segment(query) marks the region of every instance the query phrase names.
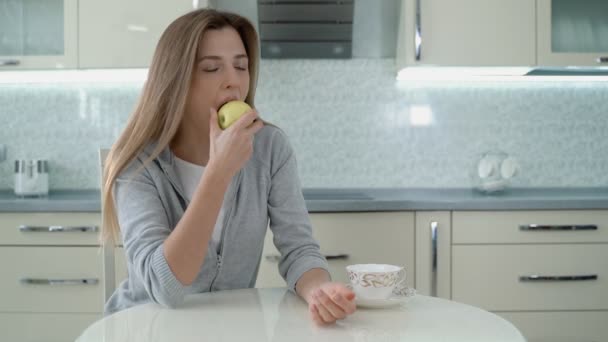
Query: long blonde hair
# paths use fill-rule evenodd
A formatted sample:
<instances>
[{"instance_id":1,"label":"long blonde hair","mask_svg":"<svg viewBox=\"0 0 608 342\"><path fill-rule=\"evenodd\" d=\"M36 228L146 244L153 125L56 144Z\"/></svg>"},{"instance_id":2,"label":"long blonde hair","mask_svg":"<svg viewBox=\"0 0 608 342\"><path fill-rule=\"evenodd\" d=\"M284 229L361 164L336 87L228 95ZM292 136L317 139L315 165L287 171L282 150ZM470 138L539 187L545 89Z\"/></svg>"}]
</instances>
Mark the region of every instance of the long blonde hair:
<instances>
[{"instance_id":1,"label":"long blonde hair","mask_svg":"<svg viewBox=\"0 0 608 342\"><path fill-rule=\"evenodd\" d=\"M103 243L118 241L120 232L113 192L113 187L117 178L121 173L149 143L156 142L156 147L144 164L149 163L161 153L170 143L176 134L184 116L199 44L206 30L233 27L241 37L249 58L249 67L250 78L249 91L245 100L250 106L254 107L254 99L257 80L259 57L258 37L254 27L247 19L236 14L207 9L201 9L186 14L173 21L163 33L157 45L148 73L148 77L136 107L132 113L124 130L112 147L108 154L103 172L102 191L102 213L103 227L101 237Z\"/></svg>"}]
</instances>

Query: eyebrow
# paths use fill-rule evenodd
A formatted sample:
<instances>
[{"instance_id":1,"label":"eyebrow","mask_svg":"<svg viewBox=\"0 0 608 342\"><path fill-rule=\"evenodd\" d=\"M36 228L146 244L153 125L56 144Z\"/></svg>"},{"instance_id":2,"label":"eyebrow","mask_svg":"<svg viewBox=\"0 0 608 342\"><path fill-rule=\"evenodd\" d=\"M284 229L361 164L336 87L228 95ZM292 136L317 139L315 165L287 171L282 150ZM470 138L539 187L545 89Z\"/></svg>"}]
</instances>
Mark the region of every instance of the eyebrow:
<instances>
[{"instance_id":1,"label":"eyebrow","mask_svg":"<svg viewBox=\"0 0 608 342\"><path fill-rule=\"evenodd\" d=\"M212 55L207 55L209 56L204 56L197 59L197 63L207 59L214 60L221 60L222 58L223 57ZM249 57L245 54L234 55L233 59L246 59Z\"/></svg>"}]
</instances>

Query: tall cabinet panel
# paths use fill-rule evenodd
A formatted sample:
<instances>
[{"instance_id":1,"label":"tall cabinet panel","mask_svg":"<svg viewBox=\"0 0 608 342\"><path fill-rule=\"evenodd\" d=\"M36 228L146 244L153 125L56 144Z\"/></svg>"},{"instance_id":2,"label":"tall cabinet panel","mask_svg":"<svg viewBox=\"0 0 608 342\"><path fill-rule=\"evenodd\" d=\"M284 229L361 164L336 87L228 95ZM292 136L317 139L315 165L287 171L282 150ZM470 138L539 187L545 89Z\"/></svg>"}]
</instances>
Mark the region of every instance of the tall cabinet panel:
<instances>
[{"instance_id":1,"label":"tall cabinet panel","mask_svg":"<svg viewBox=\"0 0 608 342\"><path fill-rule=\"evenodd\" d=\"M91 68L143 68L148 67L152 59L153 53L161 34L171 22L180 16L196 8L207 7L207 0L194 1L190 0L131 0L127 1L117 0L100 1L96 0L79 0L79 21L78 25L79 35L79 67L84 69Z\"/></svg>"},{"instance_id":2,"label":"tall cabinet panel","mask_svg":"<svg viewBox=\"0 0 608 342\"><path fill-rule=\"evenodd\" d=\"M460 66L529 66L535 64L535 1L524 0L404 0L402 4L397 53L397 62L400 67L423 65Z\"/></svg>"}]
</instances>

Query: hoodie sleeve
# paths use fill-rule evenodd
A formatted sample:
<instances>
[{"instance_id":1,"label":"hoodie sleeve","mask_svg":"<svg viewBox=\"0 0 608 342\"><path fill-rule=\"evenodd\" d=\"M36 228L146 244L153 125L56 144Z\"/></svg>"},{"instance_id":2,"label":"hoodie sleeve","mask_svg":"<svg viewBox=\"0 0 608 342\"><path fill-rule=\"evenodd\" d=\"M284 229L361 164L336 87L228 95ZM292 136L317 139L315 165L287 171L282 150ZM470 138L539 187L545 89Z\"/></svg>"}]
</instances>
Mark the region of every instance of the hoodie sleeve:
<instances>
[{"instance_id":1,"label":"hoodie sleeve","mask_svg":"<svg viewBox=\"0 0 608 342\"><path fill-rule=\"evenodd\" d=\"M183 302L186 287L175 277L164 256L163 243L173 230L170 226L166 211L161 202L158 190L149 172L142 166L142 162L138 159L131 164L118 178L114 187L115 204L129 270L143 285L151 300L166 307L174 307Z\"/></svg>"},{"instance_id":2,"label":"hoodie sleeve","mask_svg":"<svg viewBox=\"0 0 608 342\"><path fill-rule=\"evenodd\" d=\"M307 271L314 268L320 268L328 270L327 262L321 253L318 242L314 239L310 220L302 192L297 169L297 163L293 150L283 132L277 129L272 139L271 176L271 183L268 200L268 205L271 229L274 237L274 243L281 255L281 259L279 263L279 272L286 282L290 290L295 291L295 286L299 278Z\"/></svg>"}]
</instances>

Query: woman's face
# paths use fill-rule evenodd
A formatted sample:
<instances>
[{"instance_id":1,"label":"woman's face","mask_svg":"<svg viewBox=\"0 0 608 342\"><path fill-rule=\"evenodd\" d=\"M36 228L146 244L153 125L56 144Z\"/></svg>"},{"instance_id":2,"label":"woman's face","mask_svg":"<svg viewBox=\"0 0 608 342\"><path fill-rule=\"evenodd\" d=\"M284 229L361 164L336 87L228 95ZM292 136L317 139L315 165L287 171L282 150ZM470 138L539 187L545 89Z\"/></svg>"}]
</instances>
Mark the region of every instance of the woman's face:
<instances>
[{"instance_id":1,"label":"woman's face","mask_svg":"<svg viewBox=\"0 0 608 342\"><path fill-rule=\"evenodd\" d=\"M221 29L210 29L204 33L200 43L194 68L194 72L187 107L187 111L185 119L185 125L192 125L197 129L208 129L209 111L211 107L217 110L225 103L231 100L244 100L247 96L249 89L249 82L250 78L248 66L248 57L243 43L237 31L231 27L225 27Z\"/></svg>"}]
</instances>

